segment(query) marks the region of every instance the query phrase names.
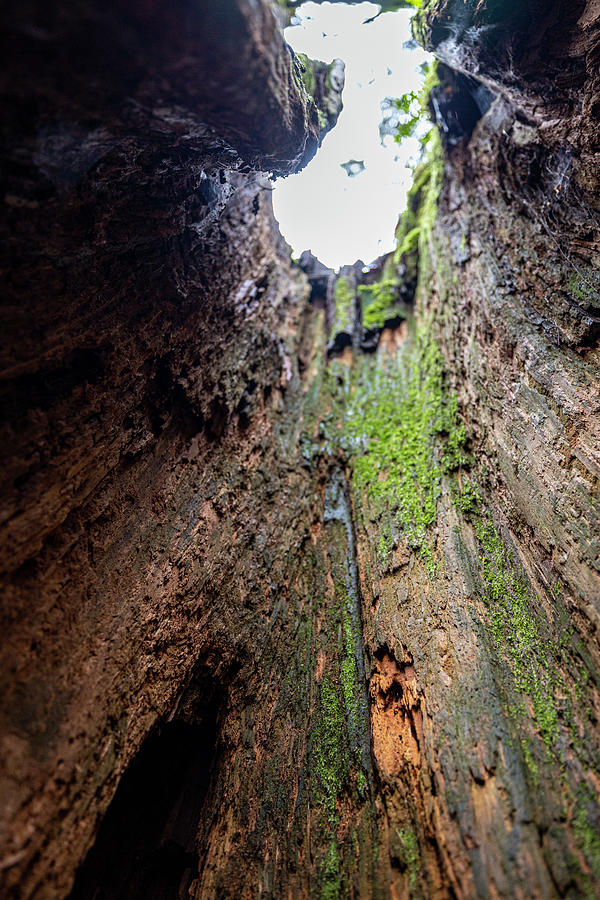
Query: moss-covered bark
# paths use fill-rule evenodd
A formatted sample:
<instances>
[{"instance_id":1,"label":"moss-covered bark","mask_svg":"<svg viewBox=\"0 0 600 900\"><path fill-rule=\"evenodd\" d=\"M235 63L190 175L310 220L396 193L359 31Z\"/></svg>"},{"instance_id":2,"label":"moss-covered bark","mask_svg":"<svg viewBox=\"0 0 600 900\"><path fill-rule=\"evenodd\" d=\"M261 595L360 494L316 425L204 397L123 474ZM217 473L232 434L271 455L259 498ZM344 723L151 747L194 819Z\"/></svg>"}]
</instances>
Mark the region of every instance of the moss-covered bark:
<instances>
[{"instance_id":1,"label":"moss-covered bark","mask_svg":"<svg viewBox=\"0 0 600 900\"><path fill-rule=\"evenodd\" d=\"M439 126L398 227L398 249L365 274L351 266L330 282L324 312L310 305L308 286L277 234L260 170L290 171L305 162L320 138L318 116L278 32L267 4L240 1L190 19L187 5L154 5L143 22L132 8L116 60L114 20L89 2L41 23L28 2L13 11L8 59L7 243L14 266L3 373L6 501L3 528L2 895L20 898L109 897L115 885L146 898L513 898L594 897L600 881L599 803L599 597L597 194L598 17L593 4L532 4L537 16L526 22L514 4L430 2L423 9L420 32L443 60L431 96ZM69 79L69 58L95 22L85 64ZM61 64L50 79L45 60L54 53ZM38 131L18 112L24 99ZM172 735L185 735L183 757Z\"/></svg>"}]
</instances>

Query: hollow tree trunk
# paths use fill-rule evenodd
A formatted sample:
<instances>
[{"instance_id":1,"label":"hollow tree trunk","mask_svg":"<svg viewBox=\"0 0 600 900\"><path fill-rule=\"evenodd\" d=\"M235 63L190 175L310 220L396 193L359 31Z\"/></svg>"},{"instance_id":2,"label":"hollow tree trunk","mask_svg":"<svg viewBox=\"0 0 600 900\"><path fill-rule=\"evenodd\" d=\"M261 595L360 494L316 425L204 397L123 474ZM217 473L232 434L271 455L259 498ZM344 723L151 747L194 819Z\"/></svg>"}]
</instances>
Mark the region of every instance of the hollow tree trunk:
<instances>
[{"instance_id":1,"label":"hollow tree trunk","mask_svg":"<svg viewBox=\"0 0 600 900\"><path fill-rule=\"evenodd\" d=\"M24 2L10 6L4 36L3 247L4 293L2 579L2 894L18 898L583 897L599 894L599 472L598 22L595 0L528 4L437 1L418 13L416 32L438 57L440 81L430 99L441 139L420 171L400 233L407 240L379 268L393 275L393 303L380 319L366 303L376 289L355 269L307 276L291 262L272 215L267 173L287 174L308 161L338 107L327 78L312 98L266 2L97 4L87 0L70 9Z\"/></svg>"}]
</instances>

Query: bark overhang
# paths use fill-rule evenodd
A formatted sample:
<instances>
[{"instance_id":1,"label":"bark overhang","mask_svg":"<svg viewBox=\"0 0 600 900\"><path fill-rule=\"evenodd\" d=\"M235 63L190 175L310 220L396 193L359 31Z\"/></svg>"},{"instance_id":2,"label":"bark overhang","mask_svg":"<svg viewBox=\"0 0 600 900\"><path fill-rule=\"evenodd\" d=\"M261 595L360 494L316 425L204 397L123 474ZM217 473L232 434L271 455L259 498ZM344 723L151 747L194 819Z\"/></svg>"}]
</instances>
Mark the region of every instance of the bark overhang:
<instances>
[{"instance_id":1,"label":"bark overhang","mask_svg":"<svg viewBox=\"0 0 600 900\"><path fill-rule=\"evenodd\" d=\"M42 5L30 0L5 10L2 46L5 76L1 91L9 103L10 119L19 118L24 134L42 117L49 129L59 122L73 130L76 123L83 135L101 126L116 140L139 135L150 141L168 137L189 148L206 141L207 130L229 147L229 163L284 176L304 166L315 153L321 139L318 112L294 74L293 57L268 3L245 0L199 0L195 3L136 0L106 3L101 9L90 0L66 7L55 3Z\"/></svg>"},{"instance_id":2,"label":"bark overhang","mask_svg":"<svg viewBox=\"0 0 600 900\"><path fill-rule=\"evenodd\" d=\"M598 115L600 100L600 76L597 59L600 28L598 5L591 0L569 3L562 0L549 4L541 0L524 4L514 0L466 0L426 0L413 19L413 33L419 42L456 73L472 79L474 88L480 87L502 98L515 112L523 123L541 129L540 144L555 145L561 143L583 157L598 153L600 146L600 130ZM585 178L586 201L596 206L599 180L588 171ZM588 169L597 169L597 156Z\"/></svg>"}]
</instances>

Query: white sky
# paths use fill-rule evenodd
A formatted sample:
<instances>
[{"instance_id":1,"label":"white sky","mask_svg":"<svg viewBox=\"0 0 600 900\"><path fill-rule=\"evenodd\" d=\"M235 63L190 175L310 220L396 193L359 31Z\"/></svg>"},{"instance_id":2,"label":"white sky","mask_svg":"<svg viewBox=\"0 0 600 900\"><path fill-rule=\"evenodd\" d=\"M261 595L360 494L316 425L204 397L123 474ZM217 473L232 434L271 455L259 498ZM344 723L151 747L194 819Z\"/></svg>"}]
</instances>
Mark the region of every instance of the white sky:
<instances>
[{"instance_id":1,"label":"white sky","mask_svg":"<svg viewBox=\"0 0 600 900\"><path fill-rule=\"evenodd\" d=\"M285 37L294 50L328 62L337 57L346 62L346 82L343 94L344 108L336 126L326 137L316 156L302 172L276 182L273 197L275 213L283 234L297 256L308 248L325 264L336 269L360 259L367 263L394 248L394 230L399 214L405 208L406 194L412 180L412 172L405 167L408 160L416 155L418 146L416 138L397 144L389 136L381 146L378 127L382 117L380 103L387 96L396 97L408 91L420 89L423 78L417 67L430 58L422 49L406 50L402 44L411 38L409 23L413 9L382 14L370 24L362 24L379 9L376 3L364 2L355 5L306 2L296 11L301 24L285 29ZM351 159L364 160L366 169L352 179L339 164Z\"/></svg>"}]
</instances>

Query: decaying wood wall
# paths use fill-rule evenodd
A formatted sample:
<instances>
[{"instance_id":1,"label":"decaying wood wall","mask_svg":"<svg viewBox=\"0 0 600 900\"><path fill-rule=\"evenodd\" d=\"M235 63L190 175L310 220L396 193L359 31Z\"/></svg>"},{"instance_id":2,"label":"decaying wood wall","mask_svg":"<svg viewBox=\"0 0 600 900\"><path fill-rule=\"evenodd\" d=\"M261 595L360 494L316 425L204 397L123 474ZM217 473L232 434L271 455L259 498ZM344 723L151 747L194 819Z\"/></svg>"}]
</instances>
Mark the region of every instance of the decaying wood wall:
<instances>
[{"instance_id":1,"label":"decaying wood wall","mask_svg":"<svg viewBox=\"0 0 600 900\"><path fill-rule=\"evenodd\" d=\"M594 0L517 3L436 0L417 13L415 33L437 55L439 82L430 96L439 136L417 176L409 216L399 227L405 250L379 263L395 292L394 311L369 330L362 324L371 288L352 275L309 277L291 263L271 211L268 174L286 175L307 162L322 138L324 98L310 96L267 2L46 3L9 4L3 35L3 348L1 352L2 446L2 788L0 877L3 897L28 898L144 897L577 898L600 895L599 718L600 533L599 8Z\"/></svg>"}]
</instances>

